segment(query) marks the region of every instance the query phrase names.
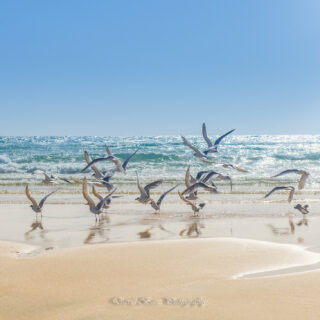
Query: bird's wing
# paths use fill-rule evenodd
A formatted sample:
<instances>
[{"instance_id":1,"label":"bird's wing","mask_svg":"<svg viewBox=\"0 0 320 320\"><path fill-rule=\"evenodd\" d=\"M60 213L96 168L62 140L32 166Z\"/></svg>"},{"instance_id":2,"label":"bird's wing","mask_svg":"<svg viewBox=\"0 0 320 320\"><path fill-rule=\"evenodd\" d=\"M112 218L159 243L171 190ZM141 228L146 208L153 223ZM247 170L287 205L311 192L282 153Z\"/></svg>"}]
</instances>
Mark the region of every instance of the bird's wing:
<instances>
[{"instance_id":1,"label":"bird's wing","mask_svg":"<svg viewBox=\"0 0 320 320\"><path fill-rule=\"evenodd\" d=\"M92 165L91 168L94 172L97 177L103 176L102 175L99 169L94 165ZM86 164L90 164L92 160L87 151L85 149L84 153L85 161L88 163Z\"/></svg>"},{"instance_id":2,"label":"bird's wing","mask_svg":"<svg viewBox=\"0 0 320 320\"><path fill-rule=\"evenodd\" d=\"M206 130L206 126L205 123L203 123L202 128L202 133L203 137L207 144L209 148L212 147L212 143L210 139L208 138Z\"/></svg>"},{"instance_id":3,"label":"bird's wing","mask_svg":"<svg viewBox=\"0 0 320 320\"><path fill-rule=\"evenodd\" d=\"M148 196L149 196L149 194L150 190L155 188L159 186L161 184L162 184L163 181L162 180L159 180L155 181L145 186L144 189Z\"/></svg>"},{"instance_id":4,"label":"bird's wing","mask_svg":"<svg viewBox=\"0 0 320 320\"><path fill-rule=\"evenodd\" d=\"M117 157L113 157L113 155L111 161L113 161L116 166L119 170L119 171L123 171L123 169L120 161Z\"/></svg>"},{"instance_id":5,"label":"bird's wing","mask_svg":"<svg viewBox=\"0 0 320 320\"><path fill-rule=\"evenodd\" d=\"M123 162L122 166L125 170L126 168L126 167L128 163L131 159L137 152L137 150L138 152L140 148L139 148L134 152Z\"/></svg>"},{"instance_id":6,"label":"bird's wing","mask_svg":"<svg viewBox=\"0 0 320 320\"><path fill-rule=\"evenodd\" d=\"M188 204L192 206L193 206L193 203L187 199L178 191L179 196L181 199L182 200Z\"/></svg>"},{"instance_id":7,"label":"bird's wing","mask_svg":"<svg viewBox=\"0 0 320 320\"><path fill-rule=\"evenodd\" d=\"M83 172L94 164L102 161L113 161L114 159L114 157L112 156L107 156L109 157L105 157L97 158L93 160L88 164L87 165L84 169L81 170L81 172Z\"/></svg>"},{"instance_id":8,"label":"bird's wing","mask_svg":"<svg viewBox=\"0 0 320 320\"><path fill-rule=\"evenodd\" d=\"M96 209L100 210L101 208L105 206L106 202L112 195L116 190L116 188L105 197L97 204Z\"/></svg>"},{"instance_id":9,"label":"bird's wing","mask_svg":"<svg viewBox=\"0 0 320 320\"><path fill-rule=\"evenodd\" d=\"M185 184L188 189L190 186L190 166L189 166L186 171L185 178Z\"/></svg>"},{"instance_id":10,"label":"bird's wing","mask_svg":"<svg viewBox=\"0 0 320 320\"><path fill-rule=\"evenodd\" d=\"M92 185L92 194L101 201L103 198L96 190L94 185Z\"/></svg>"},{"instance_id":11,"label":"bird's wing","mask_svg":"<svg viewBox=\"0 0 320 320\"><path fill-rule=\"evenodd\" d=\"M139 190L142 197L148 197L148 195L146 191L141 185L139 181L138 173L136 171L137 181L137 185Z\"/></svg>"},{"instance_id":12,"label":"bird's wing","mask_svg":"<svg viewBox=\"0 0 320 320\"><path fill-rule=\"evenodd\" d=\"M289 194L288 200L289 204L292 200L295 192L295 188L293 187L291 187L291 190Z\"/></svg>"},{"instance_id":13,"label":"bird's wing","mask_svg":"<svg viewBox=\"0 0 320 320\"><path fill-rule=\"evenodd\" d=\"M83 181L73 177L70 177L72 181L73 180L75 183L79 184L83 184Z\"/></svg>"},{"instance_id":14,"label":"bird's wing","mask_svg":"<svg viewBox=\"0 0 320 320\"><path fill-rule=\"evenodd\" d=\"M182 135L181 137L185 145L192 149L196 154L203 156L203 154L195 147L184 137Z\"/></svg>"},{"instance_id":15,"label":"bird's wing","mask_svg":"<svg viewBox=\"0 0 320 320\"><path fill-rule=\"evenodd\" d=\"M45 177L45 180L50 181L53 179L51 178L44 172L43 173Z\"/></svg>"},{"instance_id":16,"label":"bird's wing","mask_svg":"<svg viewBox=\"0 0 320 320\"><path fill-rule=\"evenodd\" d=\"M188 188L186 189L182 192L182 195L187 194L193 193L193 192L201 186L201 182L197 182L193 184Z\"/></svg>"},{"instance_id":17,"label":"bird's wing","mask_svg":"<svg viewBox=\"0 0 320 320\"><path fill-rule=\"evenodd\" d=\"M199 171L196 176L196 180L200 180L203 175L210 172L210 170L205 170L207 171Z\"/></svg>"},{"instance_id":18,"label":"bird's wing","mask_svg":"<svg viewBox=\"0 0 320 320\"><path fill-rule=\"evenodd\" d=\"M84 151L84 156L85 160L87 163L88 165L92 160L89 155L87 151L85 149Z\"/></svg>"},{"instance_id":19,"label":"bird's wing","mask_svg":"<svg viewBox=\"0 0 320 320\"><path fill-rule=\"evenodd\" d=\"M207 175L201 179L201 182L205 183L213 176L218 174L217 172L210 170L212 171L208 171Z\"/></svg>"},{"instance_id":20,"label":"bird's wing","mask_svg":"<svg viewBox=\"0 0 320 320\"><path fill-rule=\"evenodd\" d=\"M269 197L272 193L278 191L278 190L282 190L288 188L285 186L277 186L279 187L274 187L271 191L264 196L264 198L265 198Z\"/></svg>"},{"instance_id":21,"label":"bird's wing","mask_svg":"<svg viewBox=\"0 0 320 320\"><path fill-rule=\"evenodd\" d=\"M42 208L47 198L59 190L60 189L58 189L54 191L45 196L40 202L39 205L40 208Z\"/></svg>"},{"instance_id":22,"label":"bird's wing","mask_svg":"<svg viewBox=\"0 0 320 320\"><path fill-rule=\"evenodd\" d=\"M250 172L242 168L235 166L233 166L234 169L240 172L246 173Z\"/></svg>"},{"instance_id":23,"label":"bird's wing","mask_svg":"<svg viewBox=\"0 0 320 320\"><path fill-rule=\"evenodd\" d=\"M218 164L216 161L213 161L209 159L208 158L203 156L204 157L200 158L201 161L205 163Z\"/></svg>"},{"instance_id":24,"label":"bird's wing","mask_svg":"<svg viewBox=\"0 0 320 320\"><path fill-rule=\"evenodd\" d=\"M71 183L68 179L61 177L59 177L59 179L68 183L71 184Z\"/></svg>"},{"instance_id":25,"label":"bird's wing","mask_svg":"<svg viewBox=\"0 0 320 320\"><path fill-rule=\"evenodd\" d=\"M234 131L236 130L235 129L228 131L228 132L221 136L217 139L216 140L214 144L216 146L220 143L222 139L223 139L228 135L230 134Z\"/></svg>"},{"instance_id":26,"label":"bird's wing","mask_svg":"<svg viewBox=\"0 0 320 320\"><path fill-rule=\"evenodd\" d=\"M108 146L106 144L105 148L108 155L108 156L112 156L112 154Z\"/></svg>"},{"instance_id":27,"label":"bird's wing","mask_svg":"<svg viewBox=\"0 0 320 320\"><path fill-rule=\"evenodd\" d=\"M156 206L160 206L163 200L167 194L168 194L175 189L178 185L177 185L173 187L172 188L162 194L158 200L156 204L158 205Z\"/></svg>"},{"instance_id":28,"label":"bird's wing","mask_svg":"<svg viewBox=\"0 0 320 320\"><path fill-rule=\"evenodd\" d=\"M83 179L82 190L83 196L88 202L90 206L91 207L95 207L95 204L93 200L89 195L88 193L87 182L86 178Z\"/></svg>"},{"instance_id":29,"label":"bird's wing","mask_svg":"<svg viewBox=\"0 0 320 320\"><path fill-rule=\"evenodd\" d=\"M198 188L199 187L206 189L213 189L211 187L202 182L199 182L198 184Z\"/></svg>"},{"instance_id":30,"label":"bird's wing","mask_svg":"<svg viewBox=\"0 0 320 320\"><path fill-rule=\"evenodd\" d=\"M197 182L195 178L190 174L190 183L194 184L195 183Z\"/></svg>"},{"instance_id":31,"label":"bird's wing","mask_svg":"<svg viewBox=\"0 0 320 320\"><path fill-rule=\"evenodd\" d=\"M30 201L31 201L33 206L36 207L38 207L38 205L34 198L30 195L29 187L27 183L25 191L26 195Z\"/></svg>"},{"instance_id":32,"label":"bird's wing","mask_svg":"<svg viewBox=\"0 0 320 320\"><path fill-rule=\"evenodd\" d=\"M287 174L292 173L296 173L300 170L294 169L288 169L290 170L286 170L281 172L280 173L273 176L271 177L273 178L281 176Z\"/></svg>"},{"instance_id":33,"label":"bird's wing","mask_svg":"<svg viewBox=\"0 0 320 320\"><path fill-rule=\"evenodd\" d=\"M300 181L299 179L298 189L300 190L304 188L306 181L308 177L308 174L307 173L303 173L301 176Z\"/></svg>"},{"instance_id":34,"label":"bird's wing","mask_svg":"<svg viewBox=\"0 0 320 320\"><path fill-rule=\"evenodd\" d=\"M108 191L112 189L113 187L113 185L103 181L100 182L102 183L94 182L93 184L94 186L101 187L107 187Z\"/></svg>"}]
</instances>

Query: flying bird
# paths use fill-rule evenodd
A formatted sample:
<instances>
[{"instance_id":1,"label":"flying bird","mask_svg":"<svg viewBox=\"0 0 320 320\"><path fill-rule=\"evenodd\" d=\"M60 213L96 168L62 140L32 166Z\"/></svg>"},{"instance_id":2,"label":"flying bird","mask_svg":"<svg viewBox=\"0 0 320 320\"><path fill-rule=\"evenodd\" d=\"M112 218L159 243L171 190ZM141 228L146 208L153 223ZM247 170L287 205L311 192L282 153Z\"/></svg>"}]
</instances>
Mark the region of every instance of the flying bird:
<instances>
[{"instance_id":1,"label":"flying bird","mask_svg":"<svg viewBox=\"0 0 320 320\"><path fill-rule=\"evenodd\" d=\"M150 190L155 188L159 186L163 181L162 180L158 180L153 182L149 184L144 187L142 187L139 181L138 173L136 171L137 179L137 185L140 192L140 196L134 200L140 201L139 202L144 204L150 201L151 201L150 196Z\"/></svg>"},{"instance_id":2,"label":"flying bird","mask_svg":"<svg viewBox=\"0 0 320 320\"><path fill-rule=\"evenodd\" d=\"M176 185L165 192L160 196L157 202L155 202L152 198L150 201L150 205L157 211L155 212L160 211L160 207L163 200L166 196L168 194L175 189L178 185Z\"/></svg>"},{"instance_id":3,"label":"flying bird","mask_svg":"<svg viewBox=\"0 0 320 320\"><path fill-rule=\"evenodd\" d=\"M183 143L195 152L193 155L198 158L203 162L208 163L212 163L217 164L217 162L211 160L206 154L202 152L190 143L185 137L181 136Z\"/></svg>"},{"instance_id":4,"label":"flying bird","mask_svg":"<svg viewBox=\"0 0 320 320\"><path fill-rule=\"evenodd\" d=\"M191 206L192 209L194 213L195 215L195 213L200 211L206 204L207 203L201 203L198 205L194 204L194 203L187 199L178 191L179 196L187 205Z\"/></svg>"},{"instance_id":5,"label":"flying bird","mask_svg":"<svg viewBox=\"0 0 320 320\"><path fill-rule=\"evenodd\" d=\"M109 157L113 157L112 161L114 162L117 168L117 170L125 174L126 174L126 168L128 164L128 163L131 159L137 152L140 148L139 148L132 153L125 161L121 164L120 160L116 157L113 156L108 146L105 146L106 150L107 153Z\"/></svg>"},{"instance_id":6,"label":"flying bird","mask_svg":"<svg viewBox=\"0 0 320 320\"><path fill-rule=\"evenodd\" d=\"M278 177L286 174L295 173L301 176L299 181L298 188L300 190L304 188L306 181L310 174L309 172L302 170L294 169L291 169L283 171L276 175L272 176L272 178Z\"/></svg>"},{"instance_id":7,"label":"flying bird","mask_svg":"<svg viewBox=\"0 0 320 320\"><path fill-rule=\"evenodd\" d=\"M202 128L202 133L203 137L206 142L208 146L208 148L202 152L206 155L209 153L214 153L218 152L217 147L218 149L218 146L222 140L223 139L228 135L232 133L235 129L229 131L215 140L214 145L212 142L208 137L206 130L206 126L205 123L203 123Z\"/></svg>"},{"instance_id":8,"label":"flying bird","mask_svg":"<svg viewBox=\"0 0 320 320\"><path fill-rule=\"evenodd\" d=\"M43 214L42 213L42 209L45 202L47 198L59 190L59 189L56 190L50 193L43 198L38 204L35 199L31 196L28 184L27 183L25 190L26 195L31 202L33 204L31 205L30 206L34 212Z\"/></svg>"},{"instance_id":9,"label":"flying bird","mask_svg":"<svg viewBox=\"0 0 320 320\"><path fill-rule=\"evenodd\" d=\"M291 192L289 192L288 201L290 203L292 201L295 190L296 189L292 186L280 186L273 188L270 192L265 195L264 198L266 198L270 196L271 194L280 190L287 190Z\"/></svg>"}]
</instances>

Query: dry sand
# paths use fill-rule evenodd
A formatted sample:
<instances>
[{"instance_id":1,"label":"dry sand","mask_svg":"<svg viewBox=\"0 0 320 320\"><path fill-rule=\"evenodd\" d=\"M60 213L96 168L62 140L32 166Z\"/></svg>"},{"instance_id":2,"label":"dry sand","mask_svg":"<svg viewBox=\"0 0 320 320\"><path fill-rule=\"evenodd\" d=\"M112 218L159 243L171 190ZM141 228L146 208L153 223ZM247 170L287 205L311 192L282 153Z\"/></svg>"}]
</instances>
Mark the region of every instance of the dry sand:
<instances>
[{"instance_id":1,"label":"dry sand","mask_svg":"<svg viewBox=\"0 0 320 320\"><path fill-rule=\"evenodd\" d=\"M0 319L13 320L28 319L211 319L320 319L320 272L316 271L258 279L233 279L237 275L243 273L315 262L319 255L295 246L256 241L231 239L186 239L178 241L155 241L135 243L125 243L97 245L51 251L29 258L18 258L16 253L31 250L29 246L5 242L0 242ZM171 305L116 305L110 302L111 297L121 297L134 304L138 297L149 297L159 304L165 296L193 300L199 298L205 301L203 307L177 304Z\"/></svg>"}]
</instances>

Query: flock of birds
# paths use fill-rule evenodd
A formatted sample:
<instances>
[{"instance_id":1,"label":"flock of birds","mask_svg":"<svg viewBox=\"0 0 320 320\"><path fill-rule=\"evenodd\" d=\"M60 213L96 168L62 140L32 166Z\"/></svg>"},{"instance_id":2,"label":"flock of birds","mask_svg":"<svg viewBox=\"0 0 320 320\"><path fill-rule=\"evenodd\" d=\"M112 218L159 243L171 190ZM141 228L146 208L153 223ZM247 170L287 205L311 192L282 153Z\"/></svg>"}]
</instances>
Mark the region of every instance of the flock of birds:
<instances>
[{"instance_id":1,"label":"flock of birds","mask_svg":"<svg viewBox=\"0 0 320 320\"><path fill-rule=\"evenodd\" d=\"M110 149L106 146L106 156L96 158L92 160L87 151L84 151L84 158L87 165L80 171L83 173L90 168L95 181L90 183L92 186L92 195L96 197L98 201L94 201L89 193L88 188L89 183L85 176L82 180L71 177L70 180L61 177L49 176L44 172L44 178L43 183L48 184L55 184L60 180L69 183L74 182L82 185L82 193L84 198L89 206L90 211L94 214L97 220L104 211L109 208L112 199L117 197L114 193L118 190L110 181L117 172L127 175L127 165L139 150L139 148L136 150L123 162L111 153ZM185 174L185 183L186 187L182 192L178 191L179 198L191 208L195 215L206 205L206 201L198 203L198 190L202 189L214 194L218 193L217 187L213 180L215 178L229 181L232 192L232 180L230 176L221 174L213 170L206 170L198 172L194 178L190 173L190 167L188 167ZM217 139L213 143L208 137L205 123L202 124L202 134L207 146L206 150L201 151L190 143L184 136L181 136L183 143L192 150L194 151L194 156L205 163L220 165L224 168L233 169L246 174L248 171L232 164L220 163L213 160L209 155L218 152L218 146L225 137L232 133L235 129L229 131ZM140 184L138 173L136 171L137 185L140 195L135 200L143 204L150 204L156 213L160 211L161 205L166 196L178 187L178 184L164 192L157 200L151 197L150 191L162 184L163 180L159 179L144 186ZM31 202L31 207L34 212L41 214L45 202L47 198L59 190L59 188L49 193L38 203L30 194L29 186L27 184L25 190L26 195ZM294 173L300 176L298 187L299 190L303 189L307 180L310 175L307 171L295 169L289 169L276 174L272 178ZM296 188L293 186L276 186L263 197L267 198L277 191L289 191L288 202L292 201ZM98 169L97 164L103 162L112 162L114 167L106 171L102 171ZM304 215L308 213L308 205L297 204L294 208L298 210ZM96 187L101 187L108 190L108 194L104 197L97 192Z\"/></svg>"}]
</instances>

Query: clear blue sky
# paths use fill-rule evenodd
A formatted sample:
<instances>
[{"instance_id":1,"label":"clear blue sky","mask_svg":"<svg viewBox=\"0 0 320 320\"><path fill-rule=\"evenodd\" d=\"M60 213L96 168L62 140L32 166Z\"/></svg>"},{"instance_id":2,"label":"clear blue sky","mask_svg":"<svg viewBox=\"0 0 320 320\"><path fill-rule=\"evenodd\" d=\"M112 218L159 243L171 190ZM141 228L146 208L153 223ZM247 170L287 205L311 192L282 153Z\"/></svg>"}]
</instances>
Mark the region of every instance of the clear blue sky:
<instances>
[{"instance_id":1,"label":"clear blue sky","mask_svg":"<svg viewBox=\"0 0 320 320\"><path fill-rule=\"evenodd\" d=\"M21 1L2 0L0 4L0 135L129 135L200 134L202 121L206 121L209 134L218 134L235 127L238 134L269 134L320 133L320 1L316 0L246 0L176 1L172 0L84 1L79 0L49 1Z\"/></svg>"}]
</instances>

